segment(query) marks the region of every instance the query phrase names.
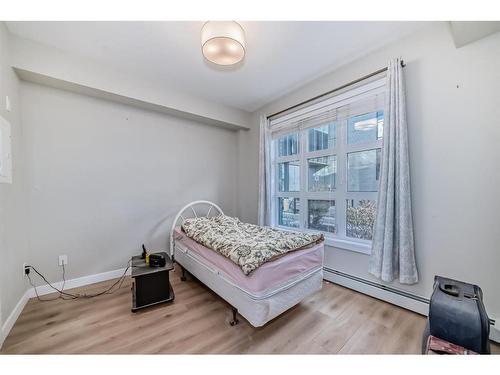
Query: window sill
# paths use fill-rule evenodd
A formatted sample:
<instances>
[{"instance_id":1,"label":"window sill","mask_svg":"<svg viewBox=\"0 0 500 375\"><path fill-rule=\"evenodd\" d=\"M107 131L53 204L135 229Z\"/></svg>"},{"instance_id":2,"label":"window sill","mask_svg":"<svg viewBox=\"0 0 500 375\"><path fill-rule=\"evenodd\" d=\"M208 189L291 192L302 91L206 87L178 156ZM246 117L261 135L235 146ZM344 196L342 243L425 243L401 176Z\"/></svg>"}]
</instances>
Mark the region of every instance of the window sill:
<instances>
[{"instance_id":1,"label":"window sill","mask_svg":"<svg viewBox=\"0 0 500 375\"><path fill-rule=\"evenodd\" d=\"M371 255L371 242L366 241L366 243L336 238L323 232L325 237L325 244L328 246L333 247L344 250L352 251L360 253L367 255ZM272 227L276 229L293 232L300 232L301 230L297 228L291 228L277 225ZM302 230L303 232L310 233L315 231Z\"/></svg>"},{"instance_id":2,"label":"window sill","mask_svg":"<svg viewBox=\"0 0 500 375\"><path fill-rule=\"evenodd\" d=\"M345 250L347 250L369 255L371 254L371 244L363 243L341 239L325 236L325 245Z\"/></svg>"}]
</instances>

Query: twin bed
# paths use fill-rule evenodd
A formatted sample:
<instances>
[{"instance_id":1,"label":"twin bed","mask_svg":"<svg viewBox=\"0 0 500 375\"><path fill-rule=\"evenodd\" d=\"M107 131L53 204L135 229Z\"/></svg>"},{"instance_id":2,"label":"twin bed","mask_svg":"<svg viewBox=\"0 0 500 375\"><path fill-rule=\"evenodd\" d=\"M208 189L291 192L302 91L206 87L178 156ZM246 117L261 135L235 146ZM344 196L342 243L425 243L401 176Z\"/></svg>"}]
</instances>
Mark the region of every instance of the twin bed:
<instances>
[{"instance_id":1,"label":"twin bed","mask_svg":"<svg viewBox=\"0 0 500 375\"><path fill-rule=\"evenodd\" d=\"M237 312L255 327L261 326L300 302L305 298L321 289L323 277L323 262L324 248L322 235L312 234L289 233L242 223L238 219L227 217L217 205L208 201L195 201L182 208L174 219L170 235L170 251L172 259L183 268L183 273L187 271L211 289L233 307L233 318L231 325L237 324ZM265 237L273 237L272 242Z\"/></svg>"}]
</instances>

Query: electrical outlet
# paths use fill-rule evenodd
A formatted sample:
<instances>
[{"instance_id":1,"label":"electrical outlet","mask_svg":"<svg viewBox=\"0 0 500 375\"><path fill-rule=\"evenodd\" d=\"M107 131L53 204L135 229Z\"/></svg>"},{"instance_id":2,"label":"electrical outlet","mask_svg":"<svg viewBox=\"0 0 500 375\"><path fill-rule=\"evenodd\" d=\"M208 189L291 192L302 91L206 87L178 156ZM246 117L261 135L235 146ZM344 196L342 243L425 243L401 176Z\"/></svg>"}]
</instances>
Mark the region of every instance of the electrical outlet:
<instances>
[{"instance_id":1,"label":"electrical outlet","mask_svg":"<svg viewBox=\"0 0 500 375\"><path fill-rule=\"evenodd\" d=\"M67 255L60 255L59 258L59 266L67 265L68 263L68 259Z\"/></svg>"},{"instance_id":2,"label":"electrical outlet","mask_svg":"<svg viewBox=\"0 0 500 375\"><path fill-rule=\"evenodd\" d=\"M29 265L28 267L27 263L23 263L23 276L27 276L25 275L29 274L29 269L30 271Z\"/></svg>"}]
</instances>

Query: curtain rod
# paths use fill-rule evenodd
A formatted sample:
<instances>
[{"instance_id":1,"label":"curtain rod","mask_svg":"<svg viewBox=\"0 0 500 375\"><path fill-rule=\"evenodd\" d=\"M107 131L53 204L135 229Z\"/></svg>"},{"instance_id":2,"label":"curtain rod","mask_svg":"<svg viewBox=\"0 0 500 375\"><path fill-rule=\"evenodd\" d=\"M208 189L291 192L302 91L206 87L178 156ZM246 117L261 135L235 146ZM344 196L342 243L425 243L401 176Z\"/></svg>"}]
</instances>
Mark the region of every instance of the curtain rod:
<instances>
[{"instance_id":1,"label":"curtain rod","mask_svg":"<svg viewBox=\"0 0 500 375\"><path fill-rule=\"evenodd\" d=\"M388 70L388 67L385 67L362 77L352 81L334 89L304 101L297 104L275 113L271 115L267 116L267 119L277 116L292 109L294 109L303 105L309 103L318 99L322 97L343 89L367 79L384 72ZM401 66L404 67L406 66L404 60L401 60Z\"/></svg>"}]
</instances>

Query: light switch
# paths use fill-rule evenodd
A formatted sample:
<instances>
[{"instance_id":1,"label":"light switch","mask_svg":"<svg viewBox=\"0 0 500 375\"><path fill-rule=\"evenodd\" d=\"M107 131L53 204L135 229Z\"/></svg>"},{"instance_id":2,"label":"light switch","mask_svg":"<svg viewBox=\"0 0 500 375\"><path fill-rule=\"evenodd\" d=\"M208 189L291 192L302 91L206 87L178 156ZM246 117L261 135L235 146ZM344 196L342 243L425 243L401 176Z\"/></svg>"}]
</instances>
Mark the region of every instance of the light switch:
<instances>
[{"instance_id":1,"label":"light switch","mask_svg":"<svg viewBox=\"0 0 500 375\"><path fill-rule=\"evenodd\" d=\"M6 110L10 112L11 110L11 104L9 96L6 96L5 99L5 106Z\"/></svg>"}]
</instances>

